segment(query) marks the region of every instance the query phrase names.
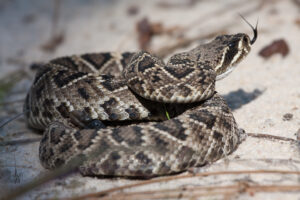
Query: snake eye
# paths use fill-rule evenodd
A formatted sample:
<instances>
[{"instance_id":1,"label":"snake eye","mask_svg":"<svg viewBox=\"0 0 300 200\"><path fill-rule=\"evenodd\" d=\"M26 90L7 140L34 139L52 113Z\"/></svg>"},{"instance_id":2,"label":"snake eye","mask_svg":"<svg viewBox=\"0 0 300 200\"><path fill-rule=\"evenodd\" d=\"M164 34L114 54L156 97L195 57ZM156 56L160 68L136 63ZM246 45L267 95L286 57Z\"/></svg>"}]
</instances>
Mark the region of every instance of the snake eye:
<instances>
[{"instance_id":1,"label":"snake eye","mask_svg":"<svg viewBox=\"0 0 300 200\"><path fill-rule=\"evenodd\" d=\"M245 35L243 38L243 42L245 43L249 43L249 41L247 37Z\"/></svg>"}]
</instances>

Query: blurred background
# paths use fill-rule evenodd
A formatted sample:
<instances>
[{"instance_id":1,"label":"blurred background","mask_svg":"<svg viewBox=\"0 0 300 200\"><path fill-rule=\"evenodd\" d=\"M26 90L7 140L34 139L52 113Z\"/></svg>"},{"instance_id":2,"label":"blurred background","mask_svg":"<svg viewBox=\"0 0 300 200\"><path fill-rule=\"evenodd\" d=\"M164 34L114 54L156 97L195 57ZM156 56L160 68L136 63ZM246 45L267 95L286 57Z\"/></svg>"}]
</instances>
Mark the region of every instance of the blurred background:
<instances>
[{"instance_id":1,"label":"blurred background","mask_svg":"<svg viewBox=\"0 0 300 200\"><path fill-rule=\"evenodd\" d=\"M295 0L288 1L270 0L255 0L251 1L239 0L217 1L193 0L165 0L159 1L119 0L51 0L47 1L31 0L27 1L17 0L0 0L0 55L1 77L8 71L12 71L29 65L35 62L43 62L58 56L103 51L135 51L143 49L165 56L175 50L190 45L195 45L200 41L212 38L217 35L227 33L245 32L251 34L251 30L246 23L242 21L238 14L242 14L254 26L259 17L259 37L260 43L265 42L264 35L270 31L279 36L282 29L288 29L291 25L299 27L300 22L294 12L299 12L299 1ZM176 44L176 48L161 50ZM288 23L284 22L285 18L289 19ZM274 27L273 31L268 27Z\"/></svg>"}]
</instances>

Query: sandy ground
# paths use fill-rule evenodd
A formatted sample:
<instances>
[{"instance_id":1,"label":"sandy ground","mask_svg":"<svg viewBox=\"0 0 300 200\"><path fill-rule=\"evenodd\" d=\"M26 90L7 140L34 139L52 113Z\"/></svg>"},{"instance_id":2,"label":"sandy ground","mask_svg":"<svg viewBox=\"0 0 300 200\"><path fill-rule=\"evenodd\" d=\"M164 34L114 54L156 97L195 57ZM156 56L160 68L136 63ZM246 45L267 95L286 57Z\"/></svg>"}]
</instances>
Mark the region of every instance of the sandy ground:
<instances>
[{"instance_id":1,"label":"sandy ground","mask_svg":"<svg viewBox=\"0 0 300 200\"><path fill-rule=\"evenodd\" d=\"M73 1L69 0L63 1L16 0L12 1L2 0L0 4L0 99L1 103L0 118L2 122L15 115L22 112L22 101L35 75L29 66L35 62L45 62L55 57L90 52L139 50L138 35L136 31L136 23L146 16L152 23L162 23L163 28L176 29L170 34L162 34L153 36L149 47L152 52L159 52L160 48L178 43L179 38L183 39L200 37L201 39L184 48L185 51L202 42L223 32L230 33L244 32L252 36L251 29L238 17L238 13L242 14L253 24L259 19L259 36L250 54L229 77L217 83L217 91L225 96L240 127L248 133L260 133L283 137L278 139L267 137L259 138L248 136L235 152L226 158L199 169L192 170L196 174L207 172L250 170L284 170L292 172L300 172L300 161L297 134L300 135L300 36L300 1L277 0L231 1L173 1ZM243 173L234 175L210 175L203 177L186 172L177 176L190 175L190 178L154 183L108 194L118 199L130 192L144 192L135 196L126 196L130 199L179 199L300 199L300 190L299 175L291 174L262 173L258 174ZM32 180L37 179L47 171L39 163L38 156L39 134L27 128L22 117L0 129L0 196ZM105 179L83 177L79 174L73 173L50 182L23 195L20 199L40 199L70 197L91 193L134 183L143 183L143 180ZM289 47L289 53L284 57L277 53L268 59L259 56L258 52L267 45L278 39L284 39ZM24 140L32 138L31 142L8 145L8 141ZM57 44L49 48L49 40L57 35ZM220 186L232 186L235 190L229 187L216 189ZM218 190L211 190L203 188L208 186ZM261 186L272 186L261 190ZM164 188L171 190L163 193ZM182 51L183 47L175 50ZM290 191L294 188L295 192Z\"/></svg>"}]
</instances>

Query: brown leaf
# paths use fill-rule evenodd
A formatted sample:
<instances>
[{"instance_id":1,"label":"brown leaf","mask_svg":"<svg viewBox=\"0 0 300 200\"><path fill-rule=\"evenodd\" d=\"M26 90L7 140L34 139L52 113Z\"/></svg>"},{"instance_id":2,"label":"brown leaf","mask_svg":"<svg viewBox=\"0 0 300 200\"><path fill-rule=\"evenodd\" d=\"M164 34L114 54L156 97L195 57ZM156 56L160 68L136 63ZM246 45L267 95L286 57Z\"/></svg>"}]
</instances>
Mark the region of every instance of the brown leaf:
<instances>
[{"instance_id":1,"label":"brown leaf","mask_svg":"<svg viewBox=\"0 0 300 200\"><path fill-rule=\"evenodd\" d=\"M58 46L63 43L64 39L64 34L59 34L54 36L49 40L45 43L46 44L41 45L41 49L48 52L52 52L55 51Z\"/></svg>"},{"instance_id":2,"label":"brown leaf","mask_svg":"<svg viewBox=\"0 0 300 200\"><path fill-rule=\"evenodd\" d=\"M278 53L282 55L284 58L289 52L289 48L287 44L284 39L274 40L270 45L268 45L262 49L259 53L259 55L267 59L273 55L274 54Z\"/></svg>"},{"instance_id":3,"label":"brown leaf","mask_svg":"<svg viewBox=\"0 0 300 200\"><path fill-rule=\"evenodd\" d=\"M138 38L139 44L141 49L146 50L148 50L150 45L151 40L153 35L158 34L159 34L162 32L163 28L161 23L150 23L148 19L148 18L145 17L137 23L136 27L138 34Z\"/></svg>"}]
</instances>

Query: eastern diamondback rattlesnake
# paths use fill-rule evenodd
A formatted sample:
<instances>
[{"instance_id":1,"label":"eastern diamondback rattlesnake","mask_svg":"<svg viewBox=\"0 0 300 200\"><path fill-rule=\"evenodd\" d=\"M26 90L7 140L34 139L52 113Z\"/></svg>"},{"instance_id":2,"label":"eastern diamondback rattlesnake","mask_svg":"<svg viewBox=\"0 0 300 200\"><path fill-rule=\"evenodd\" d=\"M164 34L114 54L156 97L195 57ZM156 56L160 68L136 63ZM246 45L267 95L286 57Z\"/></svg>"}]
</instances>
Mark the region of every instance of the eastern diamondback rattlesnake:
<instances>
[{"instance_id":1,"label":"eastern diamondback rattlesnake","mask_svg":"<svg viewBox=\"0 0 300 200\"><path fill-rule=\"evenodd\" d=\"M59 58L51 61L41 67L27 96L24 108L26 112L28 124L33 128L44 130L44 134L40 144L40 158L42 165L46 168L52 169L67 163L76 156L97 152L92 158L84 162L79 168L84 175L140 176L147 177L170 174L186 170L191 167L200 166L216 160L229 154L236 148L240 141L240 135L234 118L229 108L221 96L215 92L215 81L227 75L250 51L250 47L256 40L257 32L255 27L252 41L247 34L223 35L219 36L209 43L201 45L190 51L173 55L166 64L160 59L146 52L132 53L99 53ZM171 119L167 120L166 111Z\"/></svg>"}]
</instances>

